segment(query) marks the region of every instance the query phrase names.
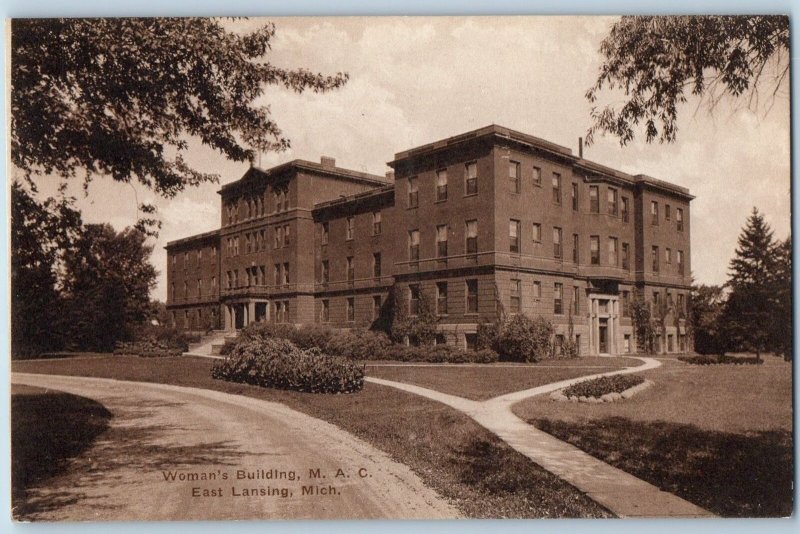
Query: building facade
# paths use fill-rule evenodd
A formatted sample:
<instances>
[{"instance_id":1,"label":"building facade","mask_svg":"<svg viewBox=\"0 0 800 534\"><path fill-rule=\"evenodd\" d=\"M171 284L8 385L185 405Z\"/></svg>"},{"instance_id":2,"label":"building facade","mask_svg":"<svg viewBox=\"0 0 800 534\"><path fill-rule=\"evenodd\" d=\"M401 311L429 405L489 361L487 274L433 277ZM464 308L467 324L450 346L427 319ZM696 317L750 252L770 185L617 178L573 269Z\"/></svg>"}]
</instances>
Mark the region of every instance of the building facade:
<instances>
[{"instance_id":1,"label":"building facade","mask_svg":"<svg viewBox=\"0 0 800 534\"><path fill-rule=\"evenodd\" d=\"M523 133L494 125L395 154L386 177L337 168L334 159L323 157L319 163L297 160L266 170L251 168L239 181L221 187L221 229L168 243L168 308L177 327L191 329L220 328L233 330L255 321L322 323L344 328L369 326L378 318L394 285L413 315L425 294L440 316L440 341L469 347L475 343L478 325L504 314L542 315L555 324L557 345L572 333L582 354L619 354L635 351L631 309L635 295L642 297L659 324L656 346L660 353L688 351L685 324L691 280L689 190L645 175L631 175L582 159L569 149Z\"/></svg>"}]
</instances>

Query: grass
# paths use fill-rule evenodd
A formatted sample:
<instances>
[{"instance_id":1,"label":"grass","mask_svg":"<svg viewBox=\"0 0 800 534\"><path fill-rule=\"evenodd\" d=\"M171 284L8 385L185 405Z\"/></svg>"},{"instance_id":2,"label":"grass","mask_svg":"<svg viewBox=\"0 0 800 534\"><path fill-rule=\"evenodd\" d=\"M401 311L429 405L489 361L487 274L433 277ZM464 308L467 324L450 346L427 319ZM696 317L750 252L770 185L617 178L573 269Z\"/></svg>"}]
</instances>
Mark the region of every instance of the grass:
<instances>
[{"instance_id":1,"label":"grass","mask_svg":"<svg viewBox=\"0 0 800 534\"><path fill-rule=\"evenodd\" d=\"M443 366L393 366L367 365L367 376L408 383L469 399L480 401L516 391L527 389L562 380L610 371L626 366L639 364L638 360L601 358L583 358L574 360L555 360L533 365L498 365L464 366L453 365Z\"/></svg>"},{"instance_id":2,"label":"grass","mask_svg":"<svg viewBox=\"0 0 800 534\"><path fill-rule=\"evenodd\" d=\"M13 430L11 444L12 466L12 513L16 519L36 511L33 505L26 501L26 490L64 471L70 460L89 447L97 437L108 429L111 413L98 403L83 397L26 386L13 385L11 400L11 423Z\"/></svg>"},{"instance_id":3,"label":"grass","mask_svg":"<svg viewBox=\"0 0 800 534\"><path fill-rule=\"evenodd\" d=\"M442 404L391 388L368 383L360 393L345 395L319 395L269 389L214 380L210 376L212 361L181 357L149 359L117 356L87 360L16 361L12 363L12 372L31 372L112 378L198 387L283 403L299 411L332 423L383 450L397 461L409 466L431 487L450 500L469 518L608 517L610 513L573 487L533 463L466 416Z\"/></svg>"},{"instance_id":4,"label":"grass","mask_svg":"<svg viewBox=\"0 0 800 534\"><path fill-rule=\"evenodd\" d=\"M771 357L759 366L720 365L706 366L689 365L675 360L663 360L663 367L641 374L654 381L654 386L624 402L586 405L554 402L546 398L533 398L513 406L514 413L550 434L573 444L600 459L722 516L737 517L769 517L790 515L792 511L792 364Z\"/></svg>"}]
</instances>

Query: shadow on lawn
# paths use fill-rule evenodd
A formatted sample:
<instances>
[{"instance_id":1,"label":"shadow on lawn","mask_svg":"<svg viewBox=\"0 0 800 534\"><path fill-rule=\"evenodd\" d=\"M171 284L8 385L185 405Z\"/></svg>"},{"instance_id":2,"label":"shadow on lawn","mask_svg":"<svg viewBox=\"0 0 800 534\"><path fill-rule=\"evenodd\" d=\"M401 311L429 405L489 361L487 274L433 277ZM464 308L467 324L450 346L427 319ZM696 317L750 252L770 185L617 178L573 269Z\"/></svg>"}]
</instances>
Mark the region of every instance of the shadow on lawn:
<instances>
[{"instance_id":1,"label":"shadow on lawn","mask_svg":"<svg viewBox=\"0 0 800 534\"><path fill-rule=\"evenodd\" d=\"M695 426L664 422L638 422L619 417L569 422L544 419L532 419L528 422L546 432L575 446L608 463L724 517L784 517L792 514L793 489L792 436L789 431L773 431L739 434L703 430Z\"/></svg>"}]
</instances>

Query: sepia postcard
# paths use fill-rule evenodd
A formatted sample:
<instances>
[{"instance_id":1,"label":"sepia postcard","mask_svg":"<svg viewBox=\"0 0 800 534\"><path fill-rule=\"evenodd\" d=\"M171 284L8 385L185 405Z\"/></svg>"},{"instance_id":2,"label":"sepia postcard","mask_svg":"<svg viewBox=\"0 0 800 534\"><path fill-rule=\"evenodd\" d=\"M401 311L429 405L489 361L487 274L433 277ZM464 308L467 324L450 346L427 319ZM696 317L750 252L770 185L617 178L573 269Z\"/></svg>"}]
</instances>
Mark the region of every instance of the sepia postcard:
<instances>
[{"instance_id":1,"label":"sepia postcard","mask_svg":"<svg viewBox=\"0 0 800 534\"><path fill-rule=\"evenodd\" d=\"M789 17L737 16L115 18L13 19L6 21L11 287L11 517L20 522L194 520L790 517L793 513L793 357Z\"/></svg>"}]
</instances>

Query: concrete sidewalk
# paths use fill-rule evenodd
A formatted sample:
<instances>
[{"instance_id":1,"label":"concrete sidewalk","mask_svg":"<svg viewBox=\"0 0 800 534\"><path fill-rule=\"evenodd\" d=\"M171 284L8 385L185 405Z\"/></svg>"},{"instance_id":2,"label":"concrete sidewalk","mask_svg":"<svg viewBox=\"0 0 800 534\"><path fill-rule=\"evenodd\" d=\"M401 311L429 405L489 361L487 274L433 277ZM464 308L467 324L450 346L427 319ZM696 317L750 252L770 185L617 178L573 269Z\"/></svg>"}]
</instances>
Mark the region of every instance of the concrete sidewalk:
<instances>
[{"instance_id":1,"label":"concrete sidewalk","mask_svg":"<svg viewBox=\"0 0 800 534\"><path fill-rule=\"evenodd\" d=\"M655 486L597 459L575 447L535 428L515 415L511 410L511 406L524 399L558 390L578 382L597 377L645 371L659 367L662 363L655 359L640 357L644 365L566 380L497 397L481 402L439 392L419 386L370 377L365 378L370 382L399 389L443 403L466 414L496 435L510 446L545 469L569 483L612 512L620 517L656 517L685 518L716 517L709 512L675 495L661 490Z\"/></svg>"}]
</instances>

